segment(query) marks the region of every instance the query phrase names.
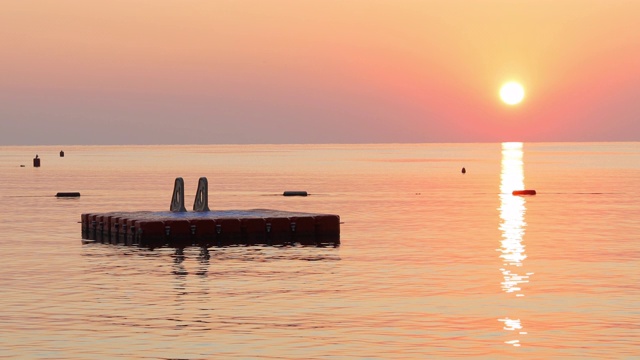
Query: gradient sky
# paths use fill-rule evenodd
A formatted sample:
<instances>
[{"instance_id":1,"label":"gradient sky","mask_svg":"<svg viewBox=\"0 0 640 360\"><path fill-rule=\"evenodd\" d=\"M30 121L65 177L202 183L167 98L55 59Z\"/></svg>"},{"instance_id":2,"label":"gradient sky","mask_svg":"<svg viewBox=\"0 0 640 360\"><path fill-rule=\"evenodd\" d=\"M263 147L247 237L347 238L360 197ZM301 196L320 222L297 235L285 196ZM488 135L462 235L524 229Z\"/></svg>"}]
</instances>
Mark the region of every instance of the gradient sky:
<instances>
[{"instance_id":1,"label":"gradient sky","mask_svg":"<svg viewBox=\"0 0 640 360\"><path fill-rule=\"evenodd\" d=\"M556 141L640 141L640 1L590 0L421 0L95 0L2 0L0 7L0 145L95 144L330 143ZM499 85L509 80L520 81L527 91L524 102L516 106L506 106L498 98Z\"/></svg>"}]
</instances>

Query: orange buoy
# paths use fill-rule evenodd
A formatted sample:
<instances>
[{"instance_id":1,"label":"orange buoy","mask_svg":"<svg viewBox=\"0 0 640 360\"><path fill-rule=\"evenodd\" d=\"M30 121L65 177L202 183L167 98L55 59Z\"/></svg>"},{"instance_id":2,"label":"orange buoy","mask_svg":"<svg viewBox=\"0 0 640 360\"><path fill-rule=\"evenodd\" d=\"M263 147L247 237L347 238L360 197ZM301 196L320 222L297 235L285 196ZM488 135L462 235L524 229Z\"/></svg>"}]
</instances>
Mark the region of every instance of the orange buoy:
<instances>
[{"instance_id":1,"label":"orange buoy","mask_svg":"<svg viewBox=\"0 0 640 360\"><path fill-rule=\"evenodd\" d=\"M523 195L536 195L536 191L534 190L514 190L512 193L512 195L520 196Z\"/></svg>"}]
</instances>

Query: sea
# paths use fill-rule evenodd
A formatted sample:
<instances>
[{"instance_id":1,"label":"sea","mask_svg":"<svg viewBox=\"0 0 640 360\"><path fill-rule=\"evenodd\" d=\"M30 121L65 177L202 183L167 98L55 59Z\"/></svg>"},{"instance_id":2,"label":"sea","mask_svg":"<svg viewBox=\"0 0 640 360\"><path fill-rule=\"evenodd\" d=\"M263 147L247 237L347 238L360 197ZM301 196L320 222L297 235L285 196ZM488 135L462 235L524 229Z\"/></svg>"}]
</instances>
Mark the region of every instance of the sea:
<instances>
[{"instance_id":1,"label":"sea","mask_svg":"<svg viewBox=\"0 0 640 360\"><path fill-rule=\"evenodd\" d=\"M640 142L587 143L508 143L436 144L64 146L0 146L0 359L566 359L640 359ZM187 209L191 209L200 176L208 179L210 208L218 210L269 209L336 214L341 218L340 246L241 246L186 249L181 253L169 248L150 249L81 242L81 215L87 212L168 210L176 177L184 178ZM283 191L308 191L308 197L283 197ZM56 198L57 192L81 192L79 198ZM537 195L513 196L512 190L536 190ZM42 166L34 168L32 160L37 154Z\"/></svg>"}]
</instances>

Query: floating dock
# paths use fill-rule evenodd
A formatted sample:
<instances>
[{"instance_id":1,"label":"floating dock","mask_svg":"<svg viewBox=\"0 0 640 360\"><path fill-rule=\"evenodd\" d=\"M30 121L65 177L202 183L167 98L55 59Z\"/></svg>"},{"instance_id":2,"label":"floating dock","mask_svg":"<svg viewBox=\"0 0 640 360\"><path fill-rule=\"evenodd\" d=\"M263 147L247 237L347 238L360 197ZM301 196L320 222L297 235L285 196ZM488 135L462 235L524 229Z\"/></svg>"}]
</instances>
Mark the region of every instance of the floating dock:
<instances>
[{"instance_id":1,"label":"floating dock","mask_svg":"<svg viewBox=\"0 0 640 360\"><path fill-rule=\"evenodd\" d=\"M157 212L148 211L128 212L87 213L81 214L82 238L87 242L93 242L142 247L151 249L163 247L183 248L194 246L205 248L239 245L309 245L318 246L331 245L336 246L340 244L340 219L339 215L284 211L265 209L239 210L209 210L207 183L206 178L200 178L193 211L186 211L184 204L184 184L182 178L176 178L170 210Z\"/></svg>"}]
</instances>

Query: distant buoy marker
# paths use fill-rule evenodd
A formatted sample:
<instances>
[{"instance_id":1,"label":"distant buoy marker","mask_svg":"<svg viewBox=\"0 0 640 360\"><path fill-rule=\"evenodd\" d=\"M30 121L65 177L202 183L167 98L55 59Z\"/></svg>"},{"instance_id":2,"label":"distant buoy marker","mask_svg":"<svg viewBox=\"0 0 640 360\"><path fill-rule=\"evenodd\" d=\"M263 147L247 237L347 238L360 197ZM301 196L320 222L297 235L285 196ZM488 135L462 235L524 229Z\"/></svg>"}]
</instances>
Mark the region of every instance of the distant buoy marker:
<instances>
[{"instance_id":1,"label":"distant buoy marker","mask_svg":"<svg viewBox=\"0 0 640 360\"><path fill-rule=\"evenodd\" d=\"M60 157L64 157L64 151L61 150L59 154Z\"/></svg>"},{"instance_id":2,"label":"distant buoy marker","mask_svg":"<svg viewBox=\"0 0 640 360\"><path fill-rule=\"evenodd\" d=\"M308 196L308 195L307 191L284 191L283 196Z\"/></svg>"},{"instance_id":3,"label":"distant buoy marker","mask_svg":"<svg viewBox=\"0 0 640 360\"><path fill-rule=\"evenodd\" d=\"M34 157L33 162L33 167L40 167L40 159L36 153L35 159Z\"/></svg>"},{"instance_id":4,"label":"distant buoy marker","mask_svg":"<svg viewBox=\"0 0 640 360\"><path fill-rule=\"evenodd\" d=\"M58 192L56 195L56 197L79 197L82 195L78 192Z\"/></svg>"},{"instance_id":5,"label":"distant buoy marker","mask_svg":"<svg viewBox=\"0 0 640 360\"><path fill-rule=\"evenodd\" d=\"M514 190L512 193L512 195L518 196L529 195L536 195L536 190Z\"/></svg>"},{"instance_id":6,"label":"distant buoy marker","mask_svg":"<svg viewBox=\"0 0 640 360\"><path fill-rule=\"evenodd\" d=\"M462 174L466 174L466 170L464 166L461 171Z\"/></svg>"}]
</instances>

